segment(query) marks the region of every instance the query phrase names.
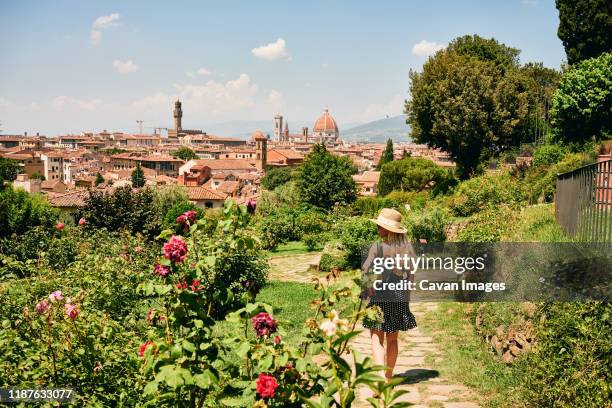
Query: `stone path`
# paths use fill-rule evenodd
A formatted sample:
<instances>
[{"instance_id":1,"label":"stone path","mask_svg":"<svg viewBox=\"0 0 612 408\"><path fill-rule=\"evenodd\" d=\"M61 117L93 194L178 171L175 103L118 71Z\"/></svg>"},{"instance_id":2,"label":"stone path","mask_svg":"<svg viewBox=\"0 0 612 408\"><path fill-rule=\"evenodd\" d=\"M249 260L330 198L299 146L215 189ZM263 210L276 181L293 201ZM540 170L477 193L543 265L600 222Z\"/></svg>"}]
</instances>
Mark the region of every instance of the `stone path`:
<instances>
[{"instance_id":1,"label":"stone path","mask_svg":"<svg viewBox=\"0 0 612 408\"><path fill-rule=\"evenodd\" d=\"M269 279L273 280L288 281L307 283L311 283L313 276L315 276L311 269L311 265L318 265L321 254L320 252L313 252L313 253L290 255L273 256L269 258L270 272Z\"/></svg>"},{"instance_id":2,"label":"stone path","mask_svg":"<svg viewBox=\"0 0 612 408\"><path fill-rule=\"evenodd\" d=\"M401 332L399 339L399 352L394 374L405 378L405 382L397 387L410 391L399 398L398 402L411 402L413 408L478 408L474 394L465 386L449 381L437 371L431 368L431 362L442 358L440 348L434 343L432 338L423 334L419 327L405 332ZM371 355L371 349L369 331L365 330L351 342L353 347L361 353L367 356ZM416 318L418 324L420 319L425 313L437 310L437 303L421 302L414 302L410 307ZM358 400L354 407L359 408L371 406L365 399L371 395L371 391L366 388L359 390Z\"/></svg>"},{"instance_id":3,"label":"stone path","mask_svg":"<svg viewBox=\"0 0 612 408\"><path fill-rule=\"evenodd\" d=\"M450 381L437 371L432 368L432 364L442 358L439 346L433 342L432 337L427 336L418 328L401 333L399 339L399 352L394 374L405 378L405 382L397 387L410 391L399 398L397 402L411 402L413 408L479 408L478 400L472 391L463 385ZM270 267L270 279L277 280L311 283L313 277L319 275L311 266L317 264L321 254L316 252L307 254L290 255L271 257L269 261ZM364 330L361 334L352 340L351 345L364 356L371 356L371 345L368 331ZM409 307L414 314L418 323L425 313L434 312L439 304L432 302L414 302ZM371 395L371 391L366 388L358 390L358 398L352 407L359 408L372 407L365 399ZM351 361L352 357L348 356L347 361Z\"/></svg>"}]
</instances>

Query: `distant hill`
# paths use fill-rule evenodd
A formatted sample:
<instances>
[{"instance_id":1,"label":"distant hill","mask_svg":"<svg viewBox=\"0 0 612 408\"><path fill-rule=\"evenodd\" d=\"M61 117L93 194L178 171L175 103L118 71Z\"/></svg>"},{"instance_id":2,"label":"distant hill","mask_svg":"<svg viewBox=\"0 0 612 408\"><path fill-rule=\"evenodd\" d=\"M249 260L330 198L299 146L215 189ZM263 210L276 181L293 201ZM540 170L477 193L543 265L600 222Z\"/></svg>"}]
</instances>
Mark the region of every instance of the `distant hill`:
<instances>
[{"instance_id":1,"label":"distant hill","mask_svg":"<svg viewBox=\"0 0 612 408\"><path fill-rule=\"evenodd\" d=\"M405 122L405 115L400 115L363 124L348 123L344 124L339 124L341 138L348 141L356 141L385 142L389 138L397 142L405 142L409 140L408 135L410 128ZM210 124L194 127L203 130L209 134L247 139L251 137L252 133L257 130L261 130L265 134L273 134L273 119L269 120L234 120L220 123ZM289 126L291 134L300 134L302 126L307 126L312 133L313 122L295 120L297 121L289 121Z\"/></svg>"},{"instance_id":2,"label":"distant hill","mask_svg":"<svg viewBox=\"0 0 612 408\"><path fill-rule=\"evenodd\" d=\"M385 142L390 138L395 142L406 142L410 141L409 135L410 127L405 123L406 118L404 114L392 117L378 120L353 127L345 130L340 128L341 138L348 141L357 141L362 142L366 141L373 142Z\"/></svg>"}]
</instances>

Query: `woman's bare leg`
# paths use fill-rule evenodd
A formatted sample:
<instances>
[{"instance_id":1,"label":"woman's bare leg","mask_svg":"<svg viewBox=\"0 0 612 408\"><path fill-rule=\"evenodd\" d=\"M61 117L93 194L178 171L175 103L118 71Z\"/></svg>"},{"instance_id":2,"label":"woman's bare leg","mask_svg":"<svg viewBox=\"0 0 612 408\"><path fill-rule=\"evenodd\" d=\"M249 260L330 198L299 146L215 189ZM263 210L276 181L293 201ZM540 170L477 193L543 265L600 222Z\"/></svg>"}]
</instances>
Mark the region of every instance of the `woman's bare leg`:
<instances>
[{"instance_id":1,"label":"woman's bare leg","mask_svg":"<svg viewBox=\"0 0 612 408\"><path fill-rule=\"evenodd\" d=\"M372 354L375 365L384 366L385 364L385 352L384 343L385 333L382 331L374 330L370 330L371 338ZM381 376L384 373L380 372Z\"/></svg>"},{"instance_id":2,"label":"woman's bare leg","mask_svg":"<svg viewBox=\"0 0 612 408\"><path fill-rule=\"evenodd\" d=\"M398 354L398 332L394 332L390 333L386 333L386 362L387 370L384 376L388 379L391 379L393 376L393 372L396 362Z\"/></svg>"}]
</instances>

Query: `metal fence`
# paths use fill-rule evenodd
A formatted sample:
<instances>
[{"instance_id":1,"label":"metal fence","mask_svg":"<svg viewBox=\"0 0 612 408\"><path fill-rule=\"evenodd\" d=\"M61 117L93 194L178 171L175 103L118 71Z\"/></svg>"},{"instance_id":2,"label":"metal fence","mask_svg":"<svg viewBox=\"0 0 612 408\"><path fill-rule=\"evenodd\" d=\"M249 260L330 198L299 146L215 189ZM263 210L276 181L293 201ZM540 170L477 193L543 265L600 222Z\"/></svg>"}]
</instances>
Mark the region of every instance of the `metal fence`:
<instances>
[{"instance_id":1,"label":"metal fence","mask_svg":"<svg viewBox=\"0 0 612 408\"><path fill-rule=\"evenodd\" d=\"M556 183L555 208L557 221L569 236L580 241L601 242L612 242L612 160L606 160L579 168L573 171L558 175Z\"/></svg>"}]
</instances>

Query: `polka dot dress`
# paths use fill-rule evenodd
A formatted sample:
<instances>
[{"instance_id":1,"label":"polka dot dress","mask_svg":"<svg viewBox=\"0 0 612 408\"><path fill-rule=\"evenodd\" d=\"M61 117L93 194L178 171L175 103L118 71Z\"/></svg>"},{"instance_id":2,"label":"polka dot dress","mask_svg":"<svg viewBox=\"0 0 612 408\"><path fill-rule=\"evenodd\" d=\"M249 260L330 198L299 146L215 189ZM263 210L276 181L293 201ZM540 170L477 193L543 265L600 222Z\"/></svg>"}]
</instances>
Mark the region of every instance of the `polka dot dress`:
<instances>
[{"instance_id":1,"label":"polka dot dress","mask_svg":"<svg viewBox=\"0 0 612 408\"><path fill-rule=\"evenodd\" d=\"M387 333L410 330L417 327L416 319L410 310L408 302L379 302L371 301L368 305L368 307L379 306L383 312L383 321L364 320L363 327L369 329L383 331Z\"/></svg>"}]
</instances>

